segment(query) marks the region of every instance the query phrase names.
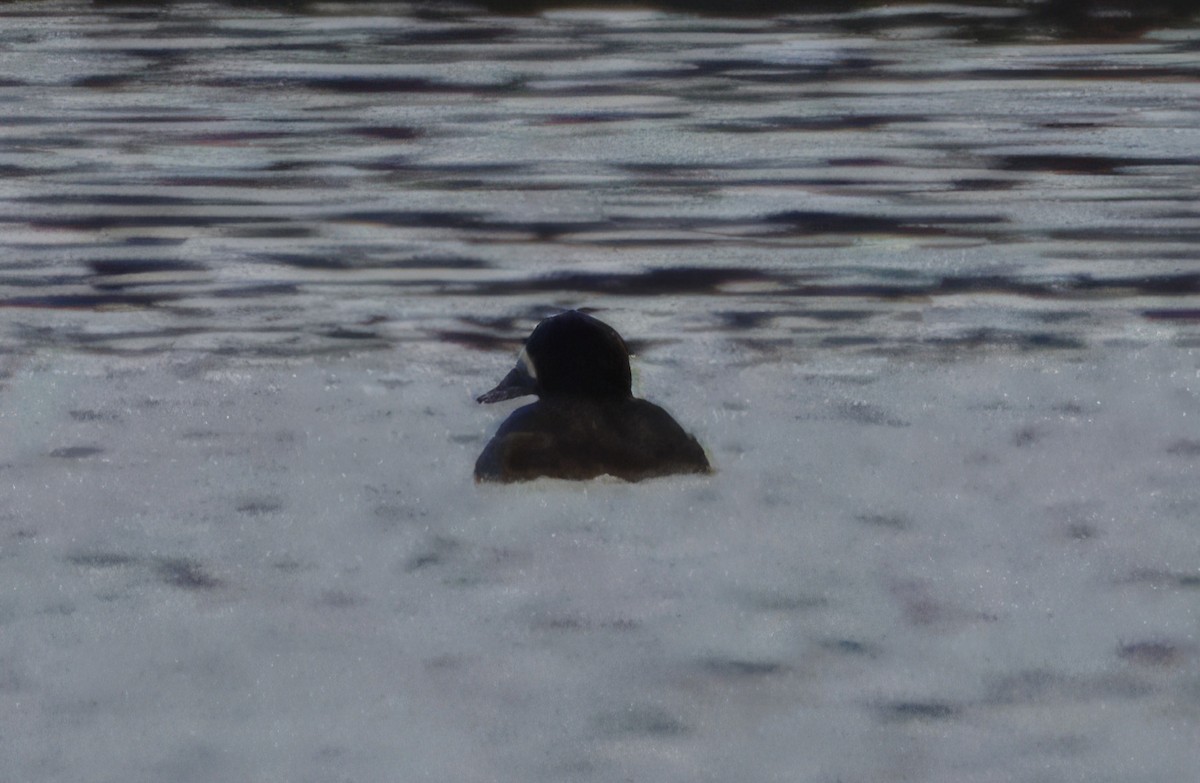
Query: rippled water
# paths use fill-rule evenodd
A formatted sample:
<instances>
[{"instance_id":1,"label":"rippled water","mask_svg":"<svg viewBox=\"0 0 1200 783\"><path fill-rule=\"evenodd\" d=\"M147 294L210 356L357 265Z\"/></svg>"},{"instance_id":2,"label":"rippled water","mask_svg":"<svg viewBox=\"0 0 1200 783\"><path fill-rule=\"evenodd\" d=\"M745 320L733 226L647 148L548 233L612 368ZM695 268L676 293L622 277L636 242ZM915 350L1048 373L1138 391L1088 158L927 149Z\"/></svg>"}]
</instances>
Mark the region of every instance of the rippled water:
<instances>
[{"instance_id":1,"label":"rippled water","mask_svg":"<svg viewBox=\"0 0 1200 783\"><path fill-rule=\"evenodd\" d=\"M504 18L467 7L389 4L322 5L305 14L203 3L129 7L41 1L0 5L0 294L9 353L53 346L102 351L215 350L237 355L293 355L448 340L494 348L526 333L531 318L562 305L636 309L648 342L705 334L765 358L824 349L894 354L1001 346L1041 350L1165 341L1200 345L1200 46L1197 29L1165 30L1117 43L978 43L962 31L1004 17L1007 11L942 6L737 20L648 12L563 12Z\"/></svg>"},{"instance_id":2,"label":"rippled water","mask_svg":"<svg viewBox=\"0 0 1200 783\"><path fill-rule=\"evenodd\" d=\"M730 19L647 12L560 12L510 18L443 3L311 6L303 13L243 5L0 2L0 778L24 781L356 780L953 783L1178 783L1200 766L1200 645L1197 640L1200 374L1200 30L1170 29L1101 42L1011 34L1015 11L913 5L836 15ZM510 367L514 345L547 310L588 305L634 340L641 394L664 405L710 452L716 475L631 484L612 481L472 487L473 460L511 408L472 402Z\"/></svg>"}]
</instances>

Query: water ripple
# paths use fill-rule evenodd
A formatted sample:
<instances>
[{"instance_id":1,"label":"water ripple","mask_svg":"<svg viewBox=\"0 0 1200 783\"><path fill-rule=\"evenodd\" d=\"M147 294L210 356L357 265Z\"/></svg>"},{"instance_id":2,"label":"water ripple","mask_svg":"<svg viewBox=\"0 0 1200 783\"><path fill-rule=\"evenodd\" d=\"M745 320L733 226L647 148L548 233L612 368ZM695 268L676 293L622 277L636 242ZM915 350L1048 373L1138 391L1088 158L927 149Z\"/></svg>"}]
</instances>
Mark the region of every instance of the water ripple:
<instances>
[{"instance_id":1,"label":"water ripple","mask_svg":"<svg viewBox=\"0 0 1200 783\"><path fill-rule=\"evenodd\" d=\"M500 18L463 7L426 15L406 6L358 4L352 16L311 16L268 6L85 6L68 3L0 6L9 70L0 83L7 118L0 155L0 305L15 312L6 332L17 352L45 346L135 352L184 346L251 355L299 355L445 340L501 351L534 315L564 306L635 307L649 317L647 340L715 338L778 357L818 350L888 353L993 347L1053 351L1130 338L1198 341L1200 215L1194 202L1200 73L1189 28L1107 41L1060 41L998 34L1016 12L952 7L750 18L595 12Z\"/></svg>"}]
</instances>

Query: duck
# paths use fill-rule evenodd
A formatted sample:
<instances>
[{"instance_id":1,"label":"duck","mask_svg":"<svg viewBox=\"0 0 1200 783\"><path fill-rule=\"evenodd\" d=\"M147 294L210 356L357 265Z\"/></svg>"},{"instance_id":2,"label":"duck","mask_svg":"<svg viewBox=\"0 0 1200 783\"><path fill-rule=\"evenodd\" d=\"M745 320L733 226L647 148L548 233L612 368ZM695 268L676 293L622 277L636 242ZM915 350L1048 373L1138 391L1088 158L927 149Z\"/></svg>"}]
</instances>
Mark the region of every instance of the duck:
<instances>
[{"instance_id":1,"label":"duck","mask_svg":"<svg viewBox=\"0 0 1200 783\"><path fill-rule=\"evenodd\" d=\"M586 313L570 309L541 321L527 339L514 368L491 390L475 398L480 404L492 404L532 394L539 399L516 410L505 420L477 458L474 475L476 482L522 482L544 477L571 480L590 480L607 474L630 482L677 474L705 474L713 472L704 449L664 408L633 396L629 349L616 329Z\"/></svg>"}]
</instances>

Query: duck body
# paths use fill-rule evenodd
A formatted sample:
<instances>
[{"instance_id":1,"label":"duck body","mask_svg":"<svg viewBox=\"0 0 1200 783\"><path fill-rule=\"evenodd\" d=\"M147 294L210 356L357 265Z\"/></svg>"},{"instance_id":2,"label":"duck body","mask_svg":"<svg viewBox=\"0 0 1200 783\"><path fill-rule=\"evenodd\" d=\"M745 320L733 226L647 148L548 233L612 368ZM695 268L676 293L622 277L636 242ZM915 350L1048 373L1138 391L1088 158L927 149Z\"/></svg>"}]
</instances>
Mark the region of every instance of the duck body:
<instances>
[{"instance_id":1,"label":"duck body","mask_svg":"<svg viewBox=\"0 0 1200 783\"><path fill-rule=\"evenodd\" d=\"M662 408L647 401L630 397L623 400L594 400L567 397L542 400L518 409L504 422L478 458L475 468L475 480L510 482L546 477L583 480L608 474L630 481L673 474L709 472L710 467L702 447Z\"/></svg>"},{"instance_id":2,"label":"duck body","mask_svg":"<svg viewBox=\"0 0 1200 783\"><path fill-rule=\"evenodd\" d=\"M537 394L540 399L513 412L480 454L475 467L475 480L483 482L517 482L543 477L584 480L608 474L630 481L675 474L706 473L712 471L702 446L661 407L632 395L628 350L616 330L584 313L569 311L541 322L529 339L516 367L496 388L478 398L480 402L496 402L527 394Z\"/></svg>"}]
</instances>

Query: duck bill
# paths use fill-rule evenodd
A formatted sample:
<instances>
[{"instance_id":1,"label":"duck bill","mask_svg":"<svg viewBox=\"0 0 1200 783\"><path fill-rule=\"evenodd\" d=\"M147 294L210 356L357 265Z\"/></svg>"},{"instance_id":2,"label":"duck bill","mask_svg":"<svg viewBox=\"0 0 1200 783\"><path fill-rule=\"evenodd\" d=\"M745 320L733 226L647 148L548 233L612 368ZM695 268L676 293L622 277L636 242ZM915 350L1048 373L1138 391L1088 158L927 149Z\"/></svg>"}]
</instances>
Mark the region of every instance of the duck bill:
<instances>
[{"instance_id":1,"label":"duck bill","mask_svg":"<svg viewBox=\"0 0 1200 783\"><path fill-rule=\"evenodd\" d=\"M497 386L476 398L479 403L493 403L537 393L537 382L524 367L520 364L503 378Z\"/></svg>"}]
</instances>

